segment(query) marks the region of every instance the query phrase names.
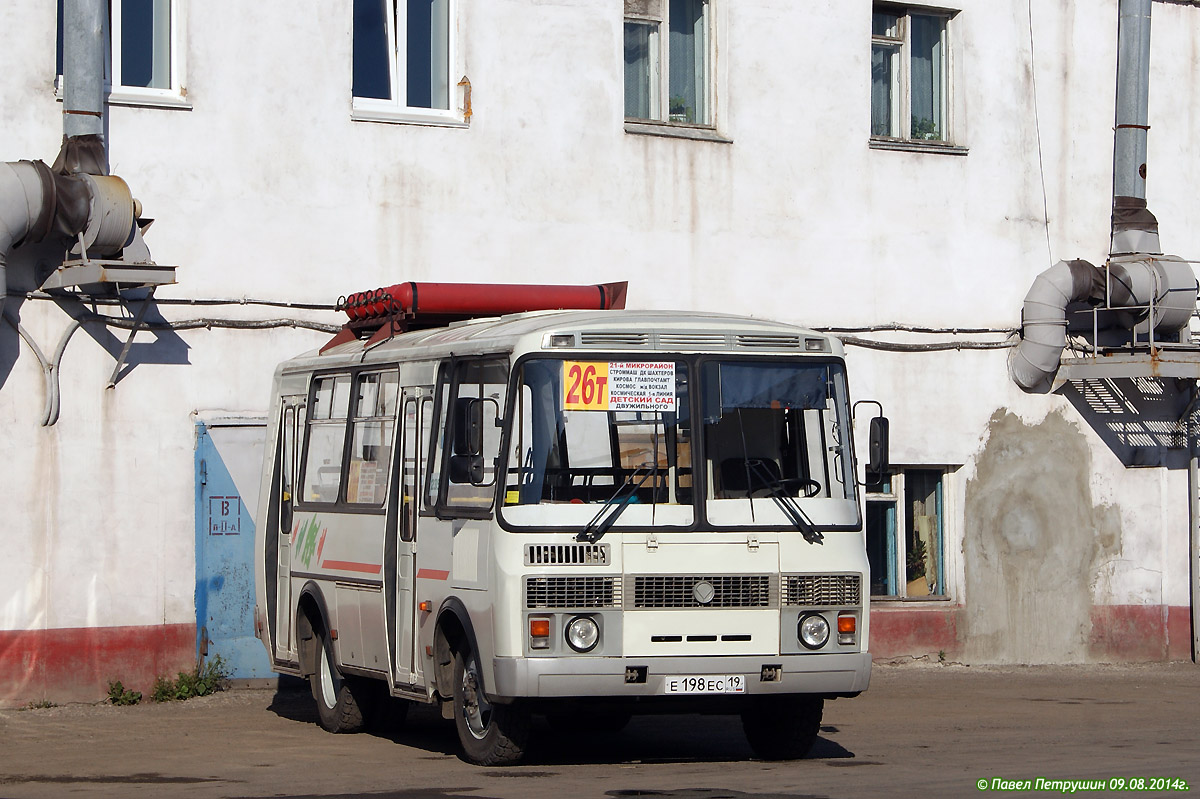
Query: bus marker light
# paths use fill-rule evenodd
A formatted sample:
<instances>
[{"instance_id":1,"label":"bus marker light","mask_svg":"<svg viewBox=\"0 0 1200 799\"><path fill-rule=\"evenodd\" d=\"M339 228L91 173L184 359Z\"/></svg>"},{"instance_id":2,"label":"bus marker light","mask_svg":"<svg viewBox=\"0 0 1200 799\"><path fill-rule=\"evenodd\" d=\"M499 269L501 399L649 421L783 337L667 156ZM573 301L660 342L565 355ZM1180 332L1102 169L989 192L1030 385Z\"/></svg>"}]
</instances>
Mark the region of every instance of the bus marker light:
<instances>
[{"instance_id":1,"label":"bus marker light","mask_svg":"<svg viewBox=\"0 0 1200 799\"><path fill-rule=\"evenodd\" d=\"M430 601L421 601L418 606L419 610L423 612L430 612L432 608L432 605Z\"/></svg>"}]
</instances>

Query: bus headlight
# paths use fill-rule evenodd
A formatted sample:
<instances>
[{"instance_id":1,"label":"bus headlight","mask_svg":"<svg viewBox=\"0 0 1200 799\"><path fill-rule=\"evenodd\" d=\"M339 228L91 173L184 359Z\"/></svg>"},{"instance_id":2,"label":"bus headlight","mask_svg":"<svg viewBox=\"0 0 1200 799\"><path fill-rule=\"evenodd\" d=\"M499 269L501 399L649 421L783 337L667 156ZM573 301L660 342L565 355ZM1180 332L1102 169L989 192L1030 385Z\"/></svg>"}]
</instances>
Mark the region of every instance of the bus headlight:
<instances>
[{"instance_id":1,"label":"bus headlight","mask_svg":"<svg viewBox=\"0 0 1200 799\"><path fill-rule=\"evenodd\" d=\"M588 652L595 648L599 639L599 628L593 618L585 616L574 617L567 625L565 633L566 641L572 649L578 652Z\"/></svg>"},{"instance_id":2,"label":"bus headlight","mask_svg":"<svg viewBox=\"0 0 1200 799\"><path fill-rule=\"evenodd\" d=\"M798 624L798 636L801 643L809 649L819 649L827 643L830 633L830 626L827 620L822 615L814 613L801 617Z\"/></svg>"}]
</instances>

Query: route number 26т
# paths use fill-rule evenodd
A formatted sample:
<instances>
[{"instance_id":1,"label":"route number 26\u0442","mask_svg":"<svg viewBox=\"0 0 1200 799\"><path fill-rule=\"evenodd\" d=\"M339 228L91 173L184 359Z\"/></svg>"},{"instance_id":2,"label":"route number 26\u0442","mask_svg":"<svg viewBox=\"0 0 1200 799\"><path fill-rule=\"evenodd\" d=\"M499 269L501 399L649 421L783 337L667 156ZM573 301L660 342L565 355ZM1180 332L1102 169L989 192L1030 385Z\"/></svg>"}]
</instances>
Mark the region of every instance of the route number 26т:
<instances>
[{"instance_id":1,"label":"route number 26\u0442","mask_svg":"<svg viewBox=\"0 0 1200 799\"><path fill-rule=\"evenodd\" d=\"M564 408L570 410L603 410L608 408L608 364L603 362L564 362Z\"/></svg>"}]
</instances>

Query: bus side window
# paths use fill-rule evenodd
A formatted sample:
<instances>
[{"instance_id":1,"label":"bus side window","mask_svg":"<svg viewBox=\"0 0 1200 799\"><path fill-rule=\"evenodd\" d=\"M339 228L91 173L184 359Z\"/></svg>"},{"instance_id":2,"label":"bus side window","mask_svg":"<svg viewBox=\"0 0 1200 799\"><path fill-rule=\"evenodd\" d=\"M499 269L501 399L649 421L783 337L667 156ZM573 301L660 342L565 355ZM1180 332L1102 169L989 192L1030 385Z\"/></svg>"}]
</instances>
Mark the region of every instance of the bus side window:
<instances>
[{"instance_id":1,"label":"bus side window","mask_svg":"<svg viewBox=\"0 0 1200 799\"><path fill-rule=\"evenodd\" d=\"M417 516L419 503L417 492L417 467L419 462L418 443L422 434L419 425L419 411L420 405L417 399L409 398L404 402L403 417L403 446L401 462L399 505L399 534L402 541L411 541L415 539Z\"/></svg>"},{"instance_id":2,"label":"bus side window","mask_svg":"<svg viewBox=\"0 0 1200 799\"><path fill-rule=\"evenodd\" d=\"M356 401L352 424L351 447L348 473L346 483L347 502L377 506L383 504L387 485L387 470L390 465L398 397L398 374L394 369L387 372L374 372L358 375Z\"/></svg>"},{"instance_id":3,"label":"bus side window","mask_svg":"<svg viewBox=\"0 0 1200 799\"><path fill-rule=\"evenodd\" d=\"M429 498L438 501L439 511L464 511L471 515L487 511L494 501L497 477L496 470L501 440L501 414L504 407L508 376L508 361L499 359L471 359L456 362L449 387L443 379L439 383L439 435L431 472Z\"/></svg>"},{"instance_id":4,"label":"bus side window","mask_svg":"<svg viewBox=\"0 0 1200 799\"><path fill-rule=\"evenodd\" d=\"M301 481L303 501L314 503L334 503L338 501L342 482L342 463L345 444L347 414L349 409L350 375L315 378L313 385L312 413L308 417L304 469Z\"/></svg>"}]
</instances>

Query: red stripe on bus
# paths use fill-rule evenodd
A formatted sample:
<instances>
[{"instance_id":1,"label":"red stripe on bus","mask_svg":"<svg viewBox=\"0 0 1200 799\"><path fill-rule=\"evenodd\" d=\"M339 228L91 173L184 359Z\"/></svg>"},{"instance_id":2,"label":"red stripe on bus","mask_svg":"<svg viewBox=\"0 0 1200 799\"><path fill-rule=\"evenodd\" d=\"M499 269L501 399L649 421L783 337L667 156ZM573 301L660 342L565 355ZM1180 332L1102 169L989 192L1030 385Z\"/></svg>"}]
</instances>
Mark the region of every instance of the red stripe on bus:
<instances>
[{"instance_id":1,"label":"red stripe on bus","mask_svg":"<svg viewBox=\"0 0 1200 799\"><path fill-rule=\"evenodd\" d=\"M379 574L382 568L382 564L371 564L354 562L326 560L321 563L324 568L372 574Z\"/></svg>"},{"instance_id":2,"label":"red stripe on bus","mask_svg":"<svg viewBox=\"0 0 1200 799\"><path fill-rule=\"evenodd\" d=\"M449 571L429 569L422 568L417 571L416 578L423 579L447 580L449 575Z\"/></svg>"}]
</instances>

